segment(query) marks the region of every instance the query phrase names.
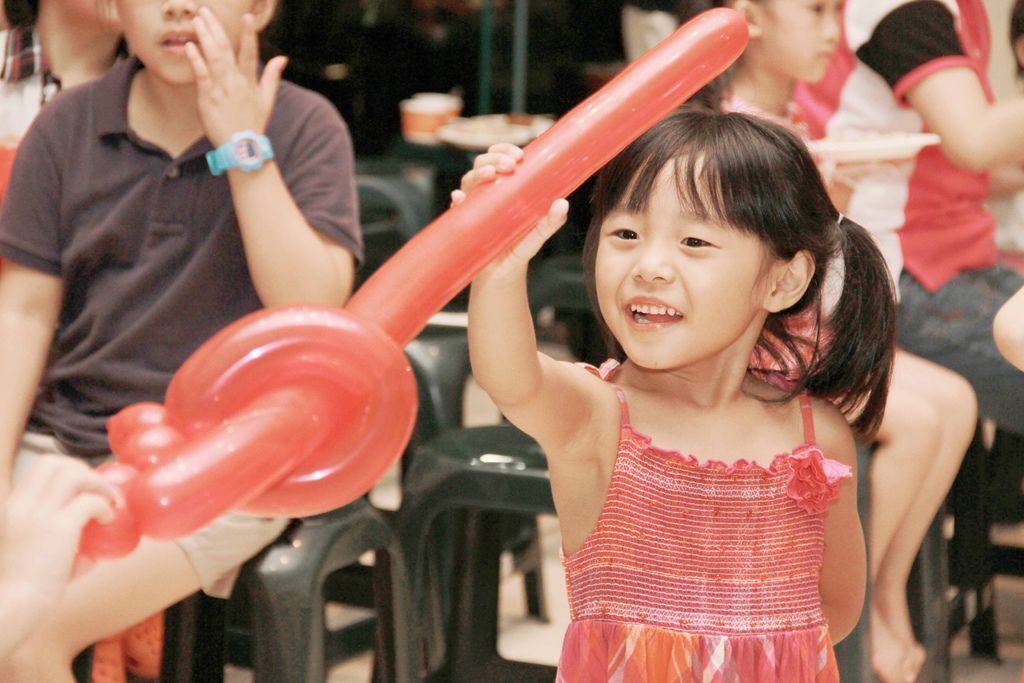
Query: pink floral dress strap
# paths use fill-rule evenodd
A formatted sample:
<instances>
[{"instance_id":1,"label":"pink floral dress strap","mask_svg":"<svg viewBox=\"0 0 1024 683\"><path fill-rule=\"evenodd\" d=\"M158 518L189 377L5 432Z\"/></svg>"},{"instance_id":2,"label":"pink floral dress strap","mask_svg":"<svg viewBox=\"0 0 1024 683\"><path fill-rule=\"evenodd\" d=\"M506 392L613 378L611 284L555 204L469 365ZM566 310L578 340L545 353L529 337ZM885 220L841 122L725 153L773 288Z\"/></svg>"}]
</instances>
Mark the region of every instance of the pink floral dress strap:
<instances>
[{"instance_id":1,"label":"pink floral dress strap","mask_svg":"<svg viewBox=\"0 0 1024 683\"><path fill-rule=\"evenodd\" d=\"M611 384L618 398L620 404L621 418L621 426L624 428L630 426L628 408L625 394L621 387L612 383L610 379L612 374L620 367L620 363L614 359L606 359L598 368L589 363L581 362L575 364L579 366L603 380Z\"/></svg>"},{"instance_id":2,"label":"pink floral dress strap","mask_svg":"<svg viewBox=\"0 0 1024 683\"><path fill-rule=\"evenodd\" d=\"M787 490L788 494L800 507L813 514L823 513L831 501L839 496L839 481L852 476L852 468L848 465L827 457L815 442L815 436L812 409L809 394L803 393L798 397L800 404L803 421L805 444L789 455L790 474Z\"/></svg>"},{"instance_id":3,"label":"pink floral dress strap","mask_svg":"<svg viewBox=\"0 0 1024 683\"><path fill-rule=\"evenodd\" d=\"M804 437L805 444L815 444L815 434L812 407L809 396L806 392L799 395L799 402L802 414Z\"/></svg>"},{"instance_id":4,"label":"pink floral dress strap","mask_svg":"<svg viewBox=\"0 0 1024 683\"><path fill-rule=\"evenodd\" d=\"M603 380L609 381L612 374L620 367L620 363L614 359L606 359L599 367L585 362L577 362L574 364L593 374Z\"/></svg>"}]
</instances>

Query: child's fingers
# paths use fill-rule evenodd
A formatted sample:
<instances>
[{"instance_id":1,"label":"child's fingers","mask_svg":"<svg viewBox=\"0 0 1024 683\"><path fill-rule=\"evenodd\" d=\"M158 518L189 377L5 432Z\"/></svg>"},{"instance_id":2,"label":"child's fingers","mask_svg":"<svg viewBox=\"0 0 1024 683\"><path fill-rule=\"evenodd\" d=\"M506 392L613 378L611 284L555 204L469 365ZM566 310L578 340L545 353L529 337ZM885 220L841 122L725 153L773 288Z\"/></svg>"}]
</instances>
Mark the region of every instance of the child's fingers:
<instances>
[{"instance_id":1,"label":"child's fingers","mask_svg":"<svg viewBox=\"0 0 1024 683\"><path fill-rule=\"evenodd\" d=\"M546 216L521 240L512 248L512 253L525 260L531 259L536 255L547 240L565 224L568 212L568 202L564 199L557 199L551 206Z\"/></svg>"},{"instance_id":2,"label":"child's fingers","mask_svg":"<svg viewBox=\"0 0 1024 683\"><path fill-rule=\"evenodd\" d=\"M492 166L485 166L479 169L475 169L468 172L462 177L460 184L460 190L467 192L481 184L491 181L498 176L496 169Z\"/></svg>"},{"instance_id":3,"label":"child's fingers","mask_svg":"<svg viewBox=\"0 0 1024 683\"><path fill-rule=\"evenodd\" d=\"M53 456L53 462L42 464L47 468L43 473L46 479L45 490L34 499L37 508L59 508L78 497L84 495L100 496L110 502L116 500L120 495L114 486L98 473L82 462L66 456ZM33 470L39 469L38 465Z\"/></svg>"},{"instance_id":4,"label":"child's fingers","mask_svg":"<svg viewBox=\"0 0 1024 683\"><path fill-rule=\"evenodd\" d=\"M196 79L197 88L201 91L208 89L211 83L211 78L209 69L199 49L195 44L190 42L185 47L186 55L189 61Z\"/></svg>"},{"instance_id":5,"label":"child's fingers","mask_svg":"<svg viewBox=\"0 0 1024 683\"><path fill-rule=\"evenodd\" d=\"M273 108L277 92L281 82L283 72L287 65L288 61L286 57L282 56L276 56L267 63L259 82L260 98L269 111Z\"/></svg>"},{"instance_id":6,"label":"child's fingers","mask_svg":"<svg viewBox=\"0 0 1024 683\"><path fill-rule=\"evenodd\" d=\"M86 492L75 496L61 511L68 529L73 530L77 533L90 521L94 519L103 525L114 520L114 511L109 498L98 494Z\"/></svg>"},{"instance_id":7,"label":"child's fingers","mask_svg":"<svg viewBox=\"0 0 1024 683\"><path fill-rule=\"evenodd\" d=\"M501 172L510 172L515 169L518 159L512 155L498 151L493 151L494 147L489 151L474 158L473 169L477 170L488 167L492 167Z\"/></svg>"},{"instance_id":8,"label":"child's fingers","mask_svg":"<svg viewBox=\"0 0 1024 683\"><path fill-rule=\"evenodd\" d=\"M473 168L462 177L460 186L463 191L468 191L480 184L494 180L498 174L508 174L514 171L518 162L522 159L523 151L514 145L507 143L498 143L490 147L487 152L479 155L473 160Z\"/></svg>"},{"instance_id":9,"label":"child's fingers","mask_svg":"<svg viewBox=\"0 0 1024 683\"><path fill-rule=\"evenodd\" d=\"M67 498L67 492L62 489L61 481L68 479L68 469L79 467L89 469L83 464L62 455L43 455L36 459L23 478L18 481L13 490L10 501L12 506L26 506L37 508L50 504L59 505Z\"/></svg>"},{"instance_id":10,"label":"child's fingers","mask_svg":"<svg viewBox=\"0 0 1024 683\"><path fill-rule=\"evenodd\" d=\"M214 41L216 46L233 59L234 55L232 48L230 39L224 29L220 21L208 6L202 6L198 11L199 15L203 18L210 34Z\"/></svg>"},{"instance_id":11,"label":"child's fingers","mask_svg":"<svg viewBox=\"0 0 1024 683\"><path fill-rule=\"evenodd\" d=\"M451 206L457 206L461 204L465 200L467 196L465 192L459 189L451 191Z\"/></svg>"},{"instance_id":12,"label":"child's fingers","mask_svg":"<svg viewBox=\"0 0 1024 683\"><path fill-rule=\"evenodd\" d=\"M214 76L223 76L230 67L235 64L235 58L229 42L219 22L208 8L204 6L199 11L193 21L196 32L209 72Z\"/></svg>"},{"instance_id":13,"label":"child's fingers","mask_svg":"<svg viewBox=\"0 0 1024 683\"><path fill-rule=\"evenodd\" d=\"M510 143L497 143L488 147L488 153L495 153L511 157L516 162L520 161L524 155L523 149Z\"/></svg>"},{"instance_id":14,"label":"child's fingers","mask_svg":"<svg viewBox=\"0 0 1024 683\"><path fill-rule=\"evenodd\" d=\"M238 65L242 74L254 82L257 80L258 54L258 44L253 16L247 12L242 19L243 25L238 54Z\"/></svg>"}]
</instances>

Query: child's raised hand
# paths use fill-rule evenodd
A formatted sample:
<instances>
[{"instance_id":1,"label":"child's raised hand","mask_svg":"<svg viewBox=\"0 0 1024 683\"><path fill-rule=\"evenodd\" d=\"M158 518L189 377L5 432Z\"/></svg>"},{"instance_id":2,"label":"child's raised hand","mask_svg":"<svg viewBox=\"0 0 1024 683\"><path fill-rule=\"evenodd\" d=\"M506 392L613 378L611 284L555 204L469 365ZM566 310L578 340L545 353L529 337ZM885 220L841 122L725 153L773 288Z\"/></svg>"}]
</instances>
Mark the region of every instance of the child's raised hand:
<instances>
[{"instance_id":1,"label":"child's raised hand","mask_svg":"<svg viewBox=\"0 0 1024 683\"><path fill-rule=\"evenodd\" d=\"M193 21L199 44L190 43L186 45L186 52L196 78L199 114L207 136L215 148L229 141L234 133L246 130L261 134L265 131L287 59L283 57L275 57L266 64L262 76L258 76L258 44L254 18L250 13L243 16L239 49L236 57L229 38L220 22L209 8L204 6L200 8Z\"/></svg>"},{"instance_id":2,"label":"child's raised hand","mask_svg":"<svg viewBox=\"0 0 1024 683\"><path fill-rule=\"evenodd\" d=\"M113 504L121 494L109 482L82 462L66 456L41 456L22 480L15 485L0 515L0 584L4 591L16 589L21 597L29 599L43 611L57 602L72 572L82 529L92 519L104 523L113 520Z\"/></svg>"},{"instance_id":3,"label":"child's raised hand","mask_svg":"<svg viewBox=\"0 0 1024 683\"><path fill-rule=\"evenodd\" d=\"M455 190L452 194L453 204L461 202L467 192L480 185L494 180L500 175L509 175L515 171L518 163L523 159L524 153L522 149L517 146L507 143L499 143L489 147L487 152L479 155L474 159L473 168L462 177L460 184L460 190Z\"/></svg>"},{"instance_id":4,"label":"child's raised hand","mask_svg":"<svg viewBox=\"0 0 1024 683\"><path fill-rule=\"evenodd\" d=\"M552 204L546 216L520 241L497 257L484 271L494 275L501 275L525 266L538 252L546 241L565 224L569 205L566 199L557 199ZM459 189L451 192L452 206L456 206L465 201L468 192L481 185L493 181L501 175L508 175L514 172L518 164L523 159L523 149L505 142L490 146L488 151L478 156L474 161L473 168L462 177Z\"/></svg>"}]
</instances>

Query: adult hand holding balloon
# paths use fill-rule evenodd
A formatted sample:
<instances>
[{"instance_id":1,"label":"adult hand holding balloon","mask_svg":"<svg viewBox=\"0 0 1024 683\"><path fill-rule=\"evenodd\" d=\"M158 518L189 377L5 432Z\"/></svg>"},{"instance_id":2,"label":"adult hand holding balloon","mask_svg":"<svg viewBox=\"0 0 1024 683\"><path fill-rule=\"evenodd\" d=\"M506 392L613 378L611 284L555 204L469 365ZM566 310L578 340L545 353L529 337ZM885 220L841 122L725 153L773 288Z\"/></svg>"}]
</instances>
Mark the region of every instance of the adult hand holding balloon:
<instances>
[{"instance_id":1,"label":"adult hand holding balloon","mask_svg":"<svg viewBox=\"0 0 1024 683\"><path fill-rule=\"evenodd\" d=\"M124 490L126 503L112 525L87 527L82 551L94 556L117 556L129 551L142 535L168 540L194 531L230 509L268 516L306 516L339 507L365 493L402 453L416 414L415 382L401 349L425 327L430 317L466 285L491 260L525 235L558 197L565 197L634 139L734 62L746 45L747 25L735 11L719 8L700 15L642 57L526 147L518 171L477 190L414 237L362 286L343 310L309 307L264 310L245 317L214 336L183 365L169 386L165 403L130 406L109 422L111 448L118 459L104 470Z\"/></svg>"}]
</instances>

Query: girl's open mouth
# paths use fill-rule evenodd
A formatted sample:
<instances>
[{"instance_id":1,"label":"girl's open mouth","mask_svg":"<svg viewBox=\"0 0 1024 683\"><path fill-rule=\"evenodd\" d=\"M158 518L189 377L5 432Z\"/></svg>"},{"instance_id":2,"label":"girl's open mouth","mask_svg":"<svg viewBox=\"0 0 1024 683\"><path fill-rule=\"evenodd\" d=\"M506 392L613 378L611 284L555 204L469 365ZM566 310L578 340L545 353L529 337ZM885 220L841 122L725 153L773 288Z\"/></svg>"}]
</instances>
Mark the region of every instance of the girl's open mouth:
<instances>
[{"instance_id":1,"label":"girl's open mouth","mask_svg":"<svg viewBox=\"0 0 1024 683\"><path fill-rule=\"evenodd\" d=\"M164 35L160 42L160 47L176 52L183 52L186 45L190 42L198 46L197 38L194 34L186 33L170 33Z\"/></svg>"},{"instance_id":2,"label":"girl's open mouth","mask_svg":"<svg viewBox=\"0 0 1024 683\"><path fill-rule=\"evenodd\" d=\"M671 307L649 304L629 304L629 310L634 321L640 324L661 324L674 322L682 320L683 315Z\"/></svg>"}]
</instances>

